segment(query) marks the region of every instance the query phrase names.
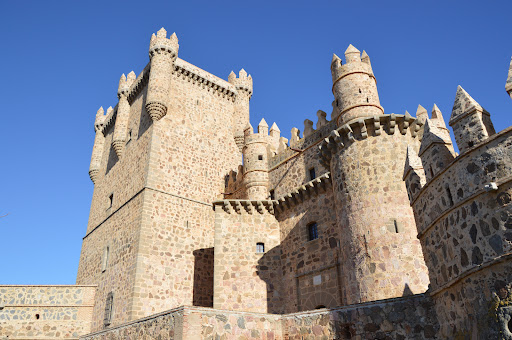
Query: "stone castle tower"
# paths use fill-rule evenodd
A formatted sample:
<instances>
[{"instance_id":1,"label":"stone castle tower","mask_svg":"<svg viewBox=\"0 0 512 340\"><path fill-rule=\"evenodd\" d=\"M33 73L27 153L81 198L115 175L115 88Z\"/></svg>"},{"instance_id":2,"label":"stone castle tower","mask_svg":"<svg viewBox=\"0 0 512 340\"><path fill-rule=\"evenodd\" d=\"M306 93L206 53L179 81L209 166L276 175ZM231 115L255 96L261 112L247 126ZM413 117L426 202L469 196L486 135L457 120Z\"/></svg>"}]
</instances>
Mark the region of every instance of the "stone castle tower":
<instances>
[{"instance_id":1,"label":"stone castle tower","mask_svg":"<svg viewBox=\"0 0 512 340\"><path fill-rule=\"evenodd\" d=\"M89 220L83 241L76 286L0 286L0 321L0 336L57 338L106 339L144 338L153 339L364 339L512 339L511 215L512 127L496 133L488 113L459 86L449 124L453 129L460 154L456 152L441 110L434 104L431 115L420 105L414 117L409 114L386 114L380 103L376 79L368 54L349 45L343 62L335 53L331 63L333 109L329 121L325 112L318 110L316 123L306 118L303 133L295 126L287 140L274 122L271 127L263 118L255 129L248 120L254 80L244 69L229 74L227 82L179 58L178 37L161 29L150 38L149 62L138 76L132 71L120 77L117 106L97 110L94 126L95 136L89 172L94 188ZM512 62L505 89L512 98Z\"/></svg>"}]
</instances>

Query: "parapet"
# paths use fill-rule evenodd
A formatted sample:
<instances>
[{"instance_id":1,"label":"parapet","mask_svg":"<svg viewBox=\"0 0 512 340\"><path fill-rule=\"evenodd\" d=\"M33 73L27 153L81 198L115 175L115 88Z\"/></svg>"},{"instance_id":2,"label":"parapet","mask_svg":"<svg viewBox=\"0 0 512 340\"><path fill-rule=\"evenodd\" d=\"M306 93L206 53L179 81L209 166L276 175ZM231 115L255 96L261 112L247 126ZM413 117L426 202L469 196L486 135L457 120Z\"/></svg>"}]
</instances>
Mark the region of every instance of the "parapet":
<instances>
[{"instance_id":1,"label":"parapet","mask_svg":"<svg viewBox=\"0 0 512 340\"><path fill-rule=\"evenodd\" d=\"M382 131L388 134L393 135L397 129L404 136L409 129L412 136L416 137L423 124L416 119L412 117L406 111L406 115L401 115L391 114L357 119L343 125L339 128L333 131L320 143L319 148L321 152L321 162L327 169L332 156L339 148L343 148L347 145L360 140L368 138L369 134L376 136L382 135Z\"/></svg>"},{"instance_id":2,"label":"parapet","mask_svg":"<svg viewBox=\"0 0 512 340\"><path fill-rule=\"evenodd\" d=\"M319 193L323 191L325 192L330 185L332 180L329 172L328 172L296 188L289 193L284 195L277 200L276 207L281 209L282 211L299 203L303 202L308 199L319 194Z\"/></svg>"},{"instance_id":3,"label":"parapet","mask_svg":"<svg viewBox=\"0 0 512 340\"><path fill-rule=\"evenodd\" d=\"M131 71L126 77L124 73L123 73L120 79L118 89L118 97L119 99L122 95L127 96L129 95L130 89L132 85L135 81L137 77L133 71Z\"/></svg>"},{"instance_id":4,"label":"parapet","mask_svg":"<svg viewBox=\"0 0 512 340\"><path fill-rule=\"evenodd\" d=\"M343 64L341 59L334 53L331 63L331 72L332 76L333 88L337 81L347 75L353 73L364 73L375 79L368 54L364 50L362 56L360 55L360 51L352 45L349 45L345 53L346 64Z\"/></svg>"},{"instance_id":5,"label":"parapet","mask_svg":"<svg viewBox=\"0 0 512 340\"><path fill-rule=\"evenodd\" d=\"M249 214L254 214L256 213L263 214L267 211L272 215L275 213L274 206L277 202L274 200L219 200L212 203L215 211L220 206L226 213L230 214L232 213L241 214L246 211Z\"/></svg>"},{"instance_id":6,"label":"parapet","mask_svg":"<svg viewBox=\"0 0 512 340\"><path fill-rule=\"evenodd\" d=\"M168 53L170 54L172 59L177 59L179 47L177 35L174 33L167 39L167 31L162 27L156 34L152 34L151 41L150 39L149 55L151 59L155 54Z\"/></svg>"},{"instance_id":7,"label":"parapet","mask_svg":"<svg viewBox=\"0 0 512 340\"><path fill-rule=\"evenodd\" d=\"M237 90L241 90L246 92L249 96L249 99L252 95L253 91L253 83L252 76L247 74L247 72L242 68L239 72L239 77L237 78L235 73L233 71L229 74L228 78L228 82L234 85L235 86Z\"/></svg>"}]
</instances>

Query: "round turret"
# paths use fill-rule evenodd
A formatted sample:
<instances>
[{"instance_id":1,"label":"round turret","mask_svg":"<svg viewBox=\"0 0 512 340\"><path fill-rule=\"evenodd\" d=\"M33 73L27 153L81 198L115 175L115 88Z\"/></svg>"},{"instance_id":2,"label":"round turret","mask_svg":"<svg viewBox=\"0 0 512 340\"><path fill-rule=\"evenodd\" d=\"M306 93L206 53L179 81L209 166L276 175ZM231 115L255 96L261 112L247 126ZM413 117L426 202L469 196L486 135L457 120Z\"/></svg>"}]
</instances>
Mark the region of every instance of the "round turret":
<instances>
[{"instance_id":1,"label":"round turret","mask_svg":"<svg viewBox=\"0 0 512 340\"><path fill-rule=\"evenodd\" d=\"M244 162L244 182L247 192L247 198L251 200L264 200L268 199L269 195L268 187L269 183L268 168L268 148L269 144L268 127L263 118L258 127L258 133L254 133L251 125L249 123L244 132L244 136L245 138L243 150Z\"/></svg>"},{"instance_id":2,"label":"round turret","mask_svg":"<svg viewBox=\"0 0 512 340\"><path fill-rule=\"evenodd\" d=\"M335 105L337 113L337 124L340 126L356 118L375 116L379 116L384 114L384 110L380 105L375 76L374 76L368 55L364 51L361 59L360 52L354 46L350 45L345 52L346 64L342 65L341 59L334 54L331 65L331 69L333 84L332 90L335 98Z\"/></svg>"}]
</instances>

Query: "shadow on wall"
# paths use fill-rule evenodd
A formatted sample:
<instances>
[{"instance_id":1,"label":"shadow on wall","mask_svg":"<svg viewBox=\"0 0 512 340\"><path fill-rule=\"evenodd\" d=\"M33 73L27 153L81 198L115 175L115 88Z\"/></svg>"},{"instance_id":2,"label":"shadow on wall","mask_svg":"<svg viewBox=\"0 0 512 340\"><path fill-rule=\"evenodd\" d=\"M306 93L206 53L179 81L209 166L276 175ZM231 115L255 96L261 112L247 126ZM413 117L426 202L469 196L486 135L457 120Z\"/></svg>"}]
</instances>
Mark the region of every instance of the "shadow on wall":
<instances>
[{"instance_id":1,"label":"shadow on wall","mask_svg":"<svg viewBox=\"0 0 512 340\"><path fill-rule=\"evenodd\" d=\"M193 296L193 306L209 307L213 307L213 292L214 280L213 276L214 272L214 248L205 248L193 250L194 260Z\"/></svg>"},{"instance_id":2,"label":"shadow on wall","mask_svg":"<svg viewBox=\"0 0 512 340\"><path fill-rule=\"evenodd\" d=\"M267 300L268 312L277 314L290 313L321 308L332 308L342 305L341 290L340 264L338 260L338 235L334 210L325 208L333 205L329 187L327 191L311 197L300 203L277 213L279 222L284 233L291 228L279 245L267 251L259 260L256 273L267 284ZM317 233L311 235L308 228L316 221Z\"/></svg>"}]
</instances>

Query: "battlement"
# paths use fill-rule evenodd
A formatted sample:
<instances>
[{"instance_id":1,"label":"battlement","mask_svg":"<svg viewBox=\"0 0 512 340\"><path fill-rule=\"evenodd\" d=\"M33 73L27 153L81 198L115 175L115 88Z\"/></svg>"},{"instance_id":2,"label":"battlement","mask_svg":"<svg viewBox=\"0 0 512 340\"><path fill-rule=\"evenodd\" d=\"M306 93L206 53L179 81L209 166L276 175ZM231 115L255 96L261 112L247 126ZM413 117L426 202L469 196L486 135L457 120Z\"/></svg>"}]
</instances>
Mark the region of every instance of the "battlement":
<instances>
[{"instance_id":1,"label":"battlement","mask_svg":"<svg viewBox=\"0 0 512 340\"><path fill-rule=\"evenodd\" d=\"M167 36L167 31L162 27L156 34L152 34L150 42L149 51L149 55L151 59L155 54L165 53L169 53L173 59L177 58L179 48L178 39L174 32L168 39Z\"/></svg>"},{"instance_id":2,"label":"battlement","mask_svg":"<svg viewBox=\"0 0 512 340\"><path fill-rule=\"evenodd\" d=\"M324 193L331 184L331 179L330 172L328 172L298 187L276 200L276 207L283 211L312 197L317 195L324 190Z\"/></svg>"},{"instance_id":3,"label":"battlement","mask_svg":"<svg viewBox=\"0 0 512 340\"><path fill-rule=\"evenodd\" d=\"M331 63L331 71L333 84L333 88L338 81L346 76L350 74L357 73L362 73L366 74L376 80L371 66L370 59L365 50L361 55L359 50L350 44L345 53L346 64L343 64L341 59L334 53Z\"/></svg>"},{"instance_id":4,"label":"battlement","mask_svg":"<svg viewBox=\"0 0 512 340\"><path fill-rule=\"evenodd\" d=\"M118 95L119 99L122 95L127 96L129 95L130 89L132 85L135 81L137 77L133 71L131 71L126 77L124 73L123 73L120 79L118 89Z\"/></svg>"},{"instance_id":5,"label":"battlement","mask_svg":"<svg viewBox=\"0 0 512 340\"><path fill-rule=\"evenodd\" d=\"M273 215L275 212L274 207L277 201L273 200L219 200L212 203L215 211L219 207L223 209L226 213L230 214L234 213L241 214L245 212L249 214L254 214L256 213L263 214L267 212Z\"/></svg>"},{"instance_id":6,"label":"battlement","mask_svg":"<svg viewBox=\"0 0 512 340\"><path fill-rule=\"evenodd\" d=\"M327 168L333 155L338 149L343 148L354 142L368 138L368 136L380 136L383 131L390 135L394 134L397 129L404 136L409 130L412 137L416 137L423 124L406 112L405 115L387 114L389 115L375 116L354 120L333 131L323 140L319 146L321 153L321 163Z\"/></svg>"},{"instance_id":7,"label":"battlement","mask_svg":"<svg viewBox=\"0 0 512 340\"><path fill-rule=\"evenodd\" d=\"M302 138L298 128L294 127L291 130L290 140L284 137L280 137L278 143L277 152L272 157L269 163L271 168L276 166L290 157L296 155L306 148L310 147L328 134L331 131L335 128L335 122L326 119L326 114L323 110L318 110L316 115L317 115L316 129L313 127L314 123L307 118L304 122L304 130Z\"/></svg>"},{"instance_id":8,"label":"battlement","mask_svg":"<svg viewBox=\"0 0 512 340\"><path fill-rule=\"evenodd\" d=\"M245 91L249 96L249 99L252 95L253 91L253 80L251 75L250 74L248 75L246 71L242 68L239 72L239 76L238 78L232 70L228 77L228 82L234 85L237 90Z\"/></svg>"}]
</instances>

